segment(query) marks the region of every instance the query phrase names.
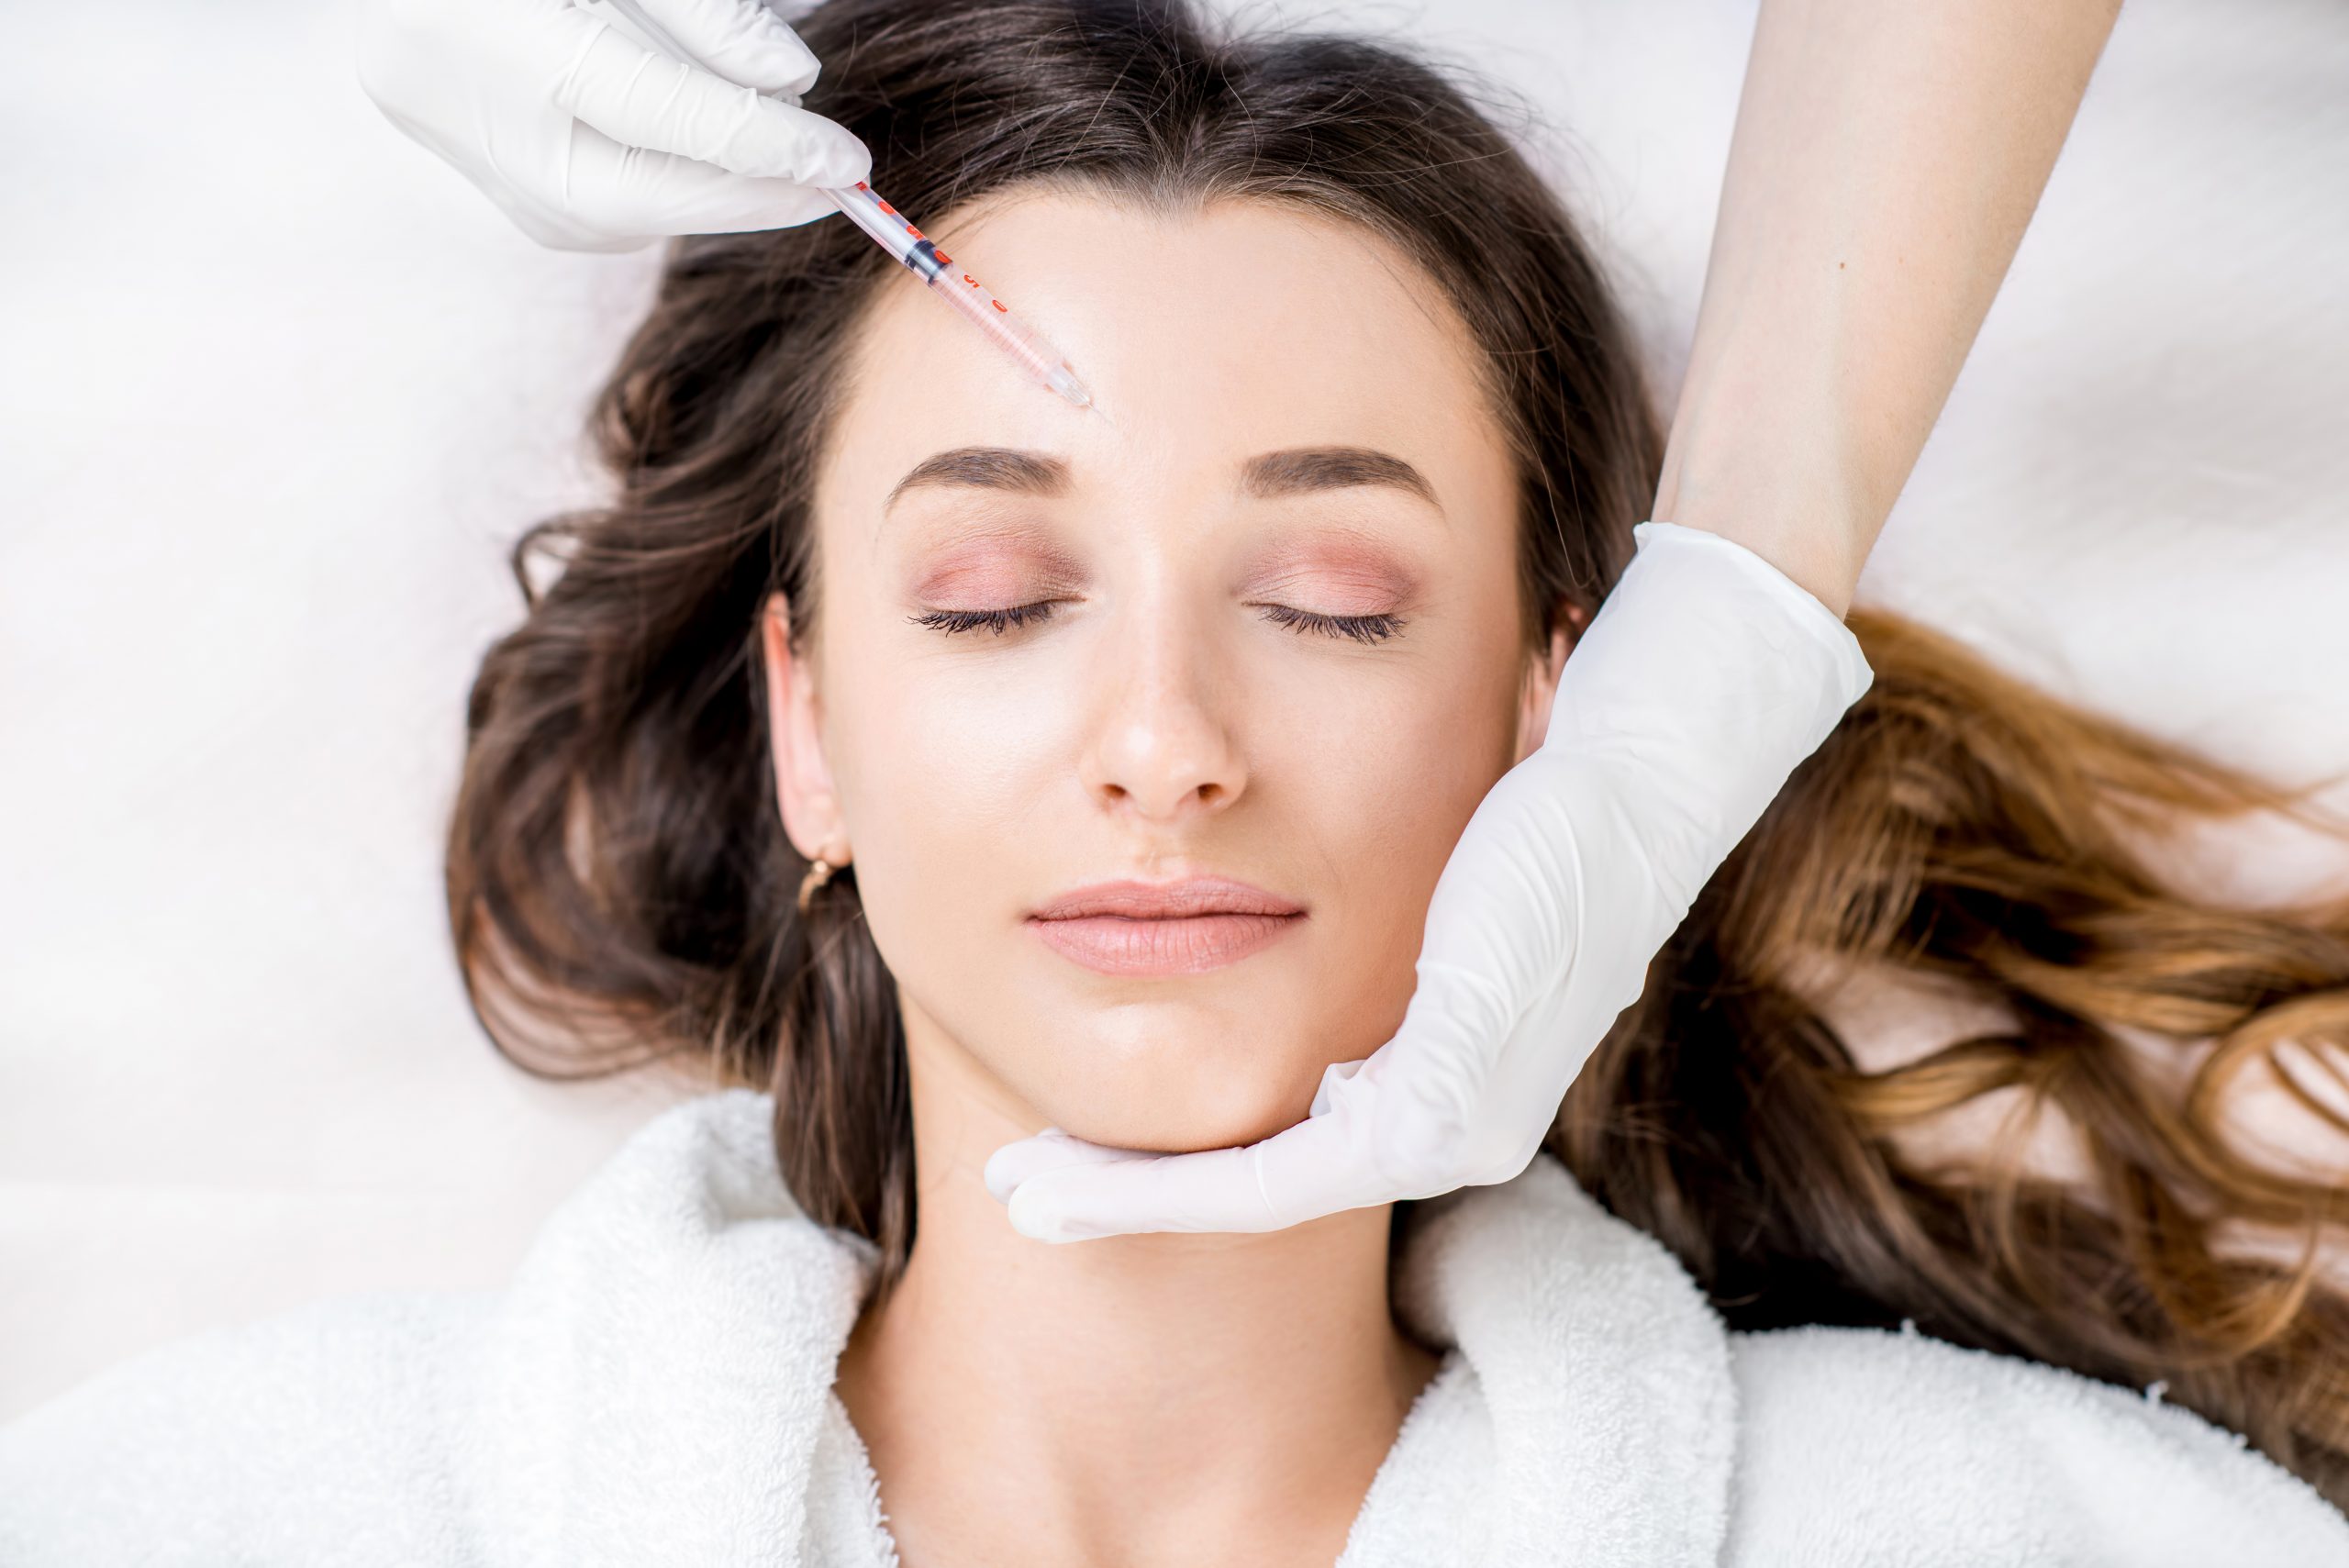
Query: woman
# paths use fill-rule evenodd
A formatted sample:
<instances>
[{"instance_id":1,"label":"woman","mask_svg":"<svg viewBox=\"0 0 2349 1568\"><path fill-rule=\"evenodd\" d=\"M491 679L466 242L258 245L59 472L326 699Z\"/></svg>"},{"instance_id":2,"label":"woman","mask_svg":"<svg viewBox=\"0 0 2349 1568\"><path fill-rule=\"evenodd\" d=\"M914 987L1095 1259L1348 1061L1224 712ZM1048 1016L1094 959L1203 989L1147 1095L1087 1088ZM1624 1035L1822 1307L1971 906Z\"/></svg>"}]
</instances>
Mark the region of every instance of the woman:
<instances>
[{"instance_id":1,"label":"woman","mask_svg":"<svg viewBox=\"0 0 2349 1568\"><path fill-rule=\"evenodd\" d=\"M1393 1029L1436 874L1491 782L1540 743L1576 625L1650 552L1709 547L1641 515L1659 447L1612 304L1555 200L1453 85L1391 52L1335 39L1222 48L1192 28L1002 27L997 10L845 4L805 24L831 73L816 103L876 148L874 182L985 250L991 272L1085 368L1102 417L1032 397L848 234L820 227L687 242L598 406L615 504L532 531L561 569L483 665L450 849L451 916L484 1024L518 1062L568 1076L662 1057L727 1088L659 1118L556 1216L502 1298L360 1298L202 1341L101 1379L0 1434L0 1541L9 1561L103 1561L133 1540L282 1561L1101 1562L2343 1562L2340 1303L2309 1271L2220 1253L2217 1222L2330 1223L2336 1189L2264 1173L2125 1051L2116 1024L2228 1033L2222 1063L2337 1024L2349 953L2343 915L2227 916L2162 892L2104 818L2276 802L2272 792L2012 688L1938 639L1864 618L1876 686L1711 885L1564 1108L1547 1153L1512 1182L1251 1235L1145 1234L1046 1249L1012 1231L982 1179L987 1151L1047 1122L1129 1149L1211 1148L1296 1121L1324 1072ZM1856 1073L1796 989L1810 962L1894 958L2000 989L2020 1025L1880 1078ZM2018 1088L2071 1117L2096 1154L2085 1186L1911 1167L1896 1135L1978 1095ZM1219 877L1222 914L1146 930L1100 911L1104 883ZM2101 1383L1964 1344L2068 1362Z\"/></svg>"},{"instance_id":2,"label":"woman","mask_svg":"<svg viewBox=\"0 0 2349 1568\"><path fill-rule=\"evenodd\" d=\"M1756 23L1701 306L1653 514L1740 543L1749 552L1668 550L1615 585L1557 699L1571 719L1494 787L1454 848L1429 913L1413 996L1396 1034L1360 1062L1334 1065L1306 1118L1250 1145L1151 1155L1048 1130L996 1151L987 1178L1022 1233L1055 1241L1162 1230L1251 1231L1510 1178L1531 1162L1562 1094L1641 985L1646 967L1770 799L1865 689L1871 673L1840 617L2021 237L2112 22L2118 0L1983 0L1886 8L1859 0L1765 0ZM872 153L848 128L798 105L819 62L765 0L368 0L358 28L360 81L394 125L473 182L529 236L557 249L629 249L660 235L760 229L829 216L828 194L870 173ZM1093 0L1078 26L1137 8L1137 0ZM1026 20L1047 28L1073 18L1050 6ZM1604 930L1581 922L1591 906L1613 912Z\"/></svg>"}]
</instances>

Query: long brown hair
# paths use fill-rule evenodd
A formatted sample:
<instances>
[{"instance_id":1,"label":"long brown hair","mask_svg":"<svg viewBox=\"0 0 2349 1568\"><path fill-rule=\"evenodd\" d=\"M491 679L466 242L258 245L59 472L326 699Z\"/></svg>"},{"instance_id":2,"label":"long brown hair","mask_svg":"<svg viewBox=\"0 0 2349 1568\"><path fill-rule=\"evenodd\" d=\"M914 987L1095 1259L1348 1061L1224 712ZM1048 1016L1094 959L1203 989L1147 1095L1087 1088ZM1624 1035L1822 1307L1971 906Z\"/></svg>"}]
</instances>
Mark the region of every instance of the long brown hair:
<instances>
[{"instance_id":1,"label":"long brown hair","mask_svg":"<svg viewBox=\"0 0 2349 1568\"><path fill-rule=\"evenodd\" d=\"M2344 1218L2343 1187L2273 1171L2230 1142L2219 1115L2227 1082L2278 1048L2349 1042L2349 908L2236 912L2162 886L2121 830L2129 822L2288 806L2300 798L2063 705L1911 624L1854 613L1876 682L1707 887L1564 1103L1548 1145L1597 1196L1673 1247L1734 1326L1896 1323L2138 1386L2154 1382L2349 1503L2349 1307L2319 1277L2312 1240L2294 1264L2230 1255L2217 1231L2237 1221L2311 1239ZM776 810L756 620L768 595L816 604L807 503L846 342L889 263L846 224L678 241L651 308L597 399L592 429L617 491L608 506L540 522L513 550L527 617L485 655L468 706L469 749L447 845L449 915L473 1006L497 1049L537 1075L581 1079L660 1062L774 1094L781 1177L810 1217L876 1241L889 1289L914 1238L910 1103L893 981L860 916L852 865L796 909L803 870ZM1574 223L1464 74L1358 39L1220 34L1184 2L829 0L798 25L824 69L806 105L854 130L874 152L874 185L930 219L1010 184L1042 181L1162 205L1229 198L1297 204L1386 237L1427 269L1483 348L1488 395L1520 462L1525 647L1538 651L1568 606L1594 613L1627 562L1660 464L1660 439L1623 321ZM2015 1025L1886 1072L1865 1073L1798 985L1825 962L1871 962L1946 977L2010 1006ZM2069 1119L2089 1154L2083 1181L2046 1180L1999 1147L1969 1169L1917 1169L1897 1135L2000 1091ZM2185 1089L2115 1030L2148 1030L2170 1049L2220 1038Z\"/></svg>"}]
</instances>

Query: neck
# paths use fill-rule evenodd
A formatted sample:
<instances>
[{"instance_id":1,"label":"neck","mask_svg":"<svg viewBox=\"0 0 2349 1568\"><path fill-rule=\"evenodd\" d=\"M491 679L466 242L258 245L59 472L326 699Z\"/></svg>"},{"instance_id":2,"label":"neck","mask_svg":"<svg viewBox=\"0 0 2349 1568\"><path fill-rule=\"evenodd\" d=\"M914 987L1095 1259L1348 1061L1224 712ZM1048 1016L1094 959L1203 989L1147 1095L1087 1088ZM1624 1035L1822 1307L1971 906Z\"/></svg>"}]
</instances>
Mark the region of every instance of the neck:
<instances>
[{"instance_id":1,"label":"neck","mask_svg":"<svg viewBox=\"0 0 2349 1568\"><path fill-rule=\"evenodd\" d=\"M840 1364L838 1390L871 1455L901 1560L910 1568L952 1562L1174 1563L1206 1560L1333 1561L1406 1414L1437 1362L1394 1325L1386 1292L1390 1205L1349 1210L1283 1230L1254 1234L1152 1233L1050 1244L1021 1236L981 1180L987 1155L1043 1122L908 1000L904 1001L917 1154L918 1237L898 1288L861 1317Z\"/></svg>"}]
</instances>

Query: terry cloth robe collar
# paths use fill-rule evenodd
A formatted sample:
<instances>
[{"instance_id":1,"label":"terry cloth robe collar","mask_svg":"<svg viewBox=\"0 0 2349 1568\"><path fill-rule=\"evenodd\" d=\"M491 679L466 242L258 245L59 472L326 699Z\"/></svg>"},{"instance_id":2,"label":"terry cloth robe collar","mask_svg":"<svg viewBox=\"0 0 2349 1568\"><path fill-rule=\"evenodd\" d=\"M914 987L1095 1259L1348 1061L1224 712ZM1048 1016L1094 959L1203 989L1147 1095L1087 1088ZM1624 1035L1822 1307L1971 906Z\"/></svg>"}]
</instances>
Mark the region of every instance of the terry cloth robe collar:
<instances>
[{"instance_id":1,"label":"terry cloth robe collar","mask_svg":"<svg viewBox=\"0 0 2349 1568\"><path fill-rule=\"evenodd\" d=\"M486 1508L500 1523L502 1561L554 1567L585 1562L838 1566L813 1554L855 1515L876 1563L889 1561L863 1452L832 1391L838 1362L878 1268L874 1244L805 1218L775 1171L769 1095L732 1089L679 1105L653 1119L551 1217L516 1275L488 1346ZM1342 1560L1346 1568L1428 1560L1454 1520L1473 1519L1494 1562L1520 1565L1630 1562L1667 1567L1715 1562L1726 1530L1737 1417L1728 1335L1688 1276L1654 1240L1603 1212L1546 1152L1509 1183L1464 1189L1417 1205L1398 1243L1393 1307L1407 1328L1448 1353L1368 1492ZM1431 1440L1431 1428L1481 1403L1491 1446Z\"/></svg>"}]
</instances>

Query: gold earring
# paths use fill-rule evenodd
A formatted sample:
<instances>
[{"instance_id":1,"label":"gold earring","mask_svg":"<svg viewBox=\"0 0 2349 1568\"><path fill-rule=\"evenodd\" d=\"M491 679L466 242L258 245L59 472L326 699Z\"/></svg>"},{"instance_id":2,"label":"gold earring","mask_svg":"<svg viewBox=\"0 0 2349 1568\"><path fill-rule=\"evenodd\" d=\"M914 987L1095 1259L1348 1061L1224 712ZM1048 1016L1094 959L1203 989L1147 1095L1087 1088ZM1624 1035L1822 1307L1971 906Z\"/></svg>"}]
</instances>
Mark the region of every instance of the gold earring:
<instances>
[{"instance_id":1,"label":"gold earring","mask_svg":"<svg viewBox=\"0 0 2349 1568\"><path fill-rule=\"evenodd\" d=\"M815 891L827 884L836 868L826 857L818 856L811 864L798 889L796 903L799 913L807 913Z\"/></svg>"}]
</instances>

